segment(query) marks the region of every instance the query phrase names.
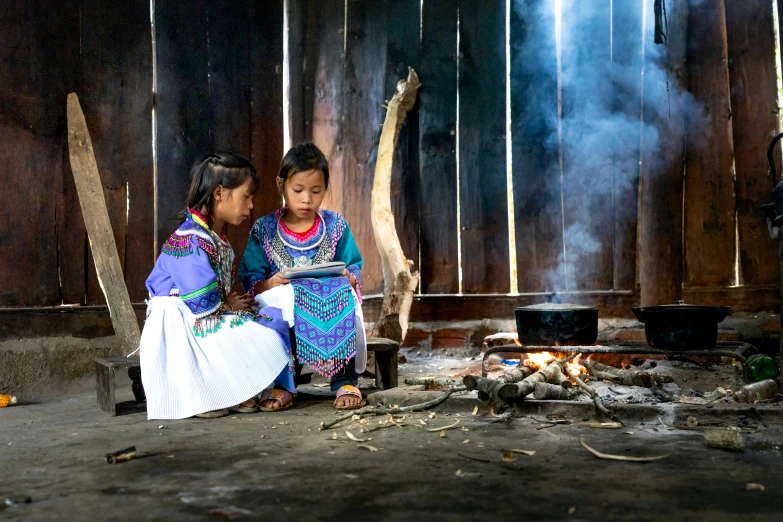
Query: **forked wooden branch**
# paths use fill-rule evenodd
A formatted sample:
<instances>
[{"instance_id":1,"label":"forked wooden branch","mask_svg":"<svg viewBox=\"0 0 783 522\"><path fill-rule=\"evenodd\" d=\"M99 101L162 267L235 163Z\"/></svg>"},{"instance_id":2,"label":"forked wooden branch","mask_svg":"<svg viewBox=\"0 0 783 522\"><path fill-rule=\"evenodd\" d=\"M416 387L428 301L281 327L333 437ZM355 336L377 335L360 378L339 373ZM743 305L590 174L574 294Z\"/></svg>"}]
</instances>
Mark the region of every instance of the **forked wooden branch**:
<instances>
[{"instance_id":1,"label":"forked wooden branch","mask_svg":"<svg viewBox=\"0 0 783 522\"><path fill-rule=\"evenodd\" d=\"M408 113L415 104L418 89L421 85L415 71L410 67L408 78L398 82L396 92L389 103L387 112L380 138L371 199L371 219L375 238L381 262L384 281L384 296L381 311L373 329L372 336L388 338L401 343L407 332L409 315L415 289L419 283L419 272L411 274L411 263L404 254L396 230L391 204L391 184L393 159L401 128Z\"/></svg>"}]
</instances>

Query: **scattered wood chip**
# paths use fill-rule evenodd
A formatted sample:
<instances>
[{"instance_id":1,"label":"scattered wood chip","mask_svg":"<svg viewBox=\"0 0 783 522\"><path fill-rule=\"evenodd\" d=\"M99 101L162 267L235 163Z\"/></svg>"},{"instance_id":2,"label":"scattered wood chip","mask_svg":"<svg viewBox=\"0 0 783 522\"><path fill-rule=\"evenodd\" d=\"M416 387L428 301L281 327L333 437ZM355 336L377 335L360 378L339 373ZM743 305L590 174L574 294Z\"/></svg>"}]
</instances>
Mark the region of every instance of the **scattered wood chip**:
<instances>
[{"instance_id":1,"label":"scattered wood chip","mask_svg":"<svg viewBox=\"0 0 783 522\"><path fill-rule=\"evenodd\" d=\"M425 420L419 419L419 423L422 425L426 426L427 424L427 422Z\"/></svg>"},{"instance_id":2,"label":"scattered wood chip","mask_svg":"<svg viewBox=\"0 0 783 522\"><path fill-rule=\"evenodd\" d=\"M570 507L568 511L568 515L573 515L575 513L576 509L576 507Z\"/></svg>"},{"instance_id":3,"label":"scattered wood chip","mask_svg":"<svg viewBox=\"0 0 783 522\"><path fill-rule=\"evenodd\" d=\"M472 412L472 415L477 415L479 408L478 406L474 406L474 408Z\"/></svg>"},{"instance_id":4,"label":"scattered wood chip","mask_svg":"<svg viewBox=\"0 0 783 522\"><path fill-rule=\"evenodd\" d=\"M577 425L580 427L602 429L618 429L622 427L622 424L615 422L582 422Z\"/></svg>"},{"instance_id":5,"label":"scattered wood chip","mask_svg":"<svg viewBox=\"0 0 783 522\"><path fill-rule=\"evenodd\" d=\"M480 477L481 475L480 473L464 472L460 469L455 472L456 476L460 478L465 478Z\"/></svg>"},{"instance_id":6,"label":"scattered wood chip","mask_svg":"<svg viewBox=\"0 0 783 522\"><path fill-rule=\"evenodd\" d=\"M360 420L361 418L361 416L357 414L354 414L351 418L352 421Z\"/></svg>"},{"instance_id":7,"label":"scattered wood chip","mask_svg":"<svg viewBox=\"0 0 783 522\"><path fill-rule=\"evenodd\" d=\"M361 444L356 447L363 448L364 448L370 451L371 452L377 452L378 450L379 449L371 445L370 445Z\"/></svg>"},{"instance_id":8,"label":"scattered wood chip","mask_svg":"<svg viewBox=\"0 0 783 522\"><path fill-rule=\"evenodd\" d=\"M442 438L446 438L446 435L445 431L441 431L440 433L440 437Z\"/></svg>"},{"instance_id":9,"label":"scattered wood chip","mask_svg":"<svg viewBox=\"0 0 783 522\"><path fill-rule=\"evenodd\" d=\"M354 435L349 431L345 431L346 436L351 440L355 442L361 442L359 443L366 442L372 440L372 438L359 438Z\"/></svg>"},{"instance_id":10,"label":"scattered wood chip","mask_svg":"<svg viewBox=\"0 0 783 522\"><path fill-rule=\"evenodd\" d=\"M361 419L360 422L360 424L364 424L365 425L369 423L369 420L367 419Z\"/></svg>"},{"instance_id":11,"label":"scattered wood chip","mask_svg":"<svg viewBox=\"0 0 783 522\"><path fill-rule=\"evenodd\" d=\"M461 431L465 432L469 432L470 431L468 427L462 426L461 429Z\"/></svg>"},{"instance_id":12,"label":"scattered wood chip","mask_svg":"<svg viewBox=\"0 0 783 522\"><path fill-rule=\"evenodd\" d=\"M510 450L502 450L502 458L503 462L509 463L510 462L514 462L518 457Z\"/></svg>"},{"instance_id":13,"label":"scattered wood chip","mask_svg":"<svg viewBox=\"0 0 783 522\"><path fill-rule=\"evenodd\" d=\"M429 418L432 419L436 418L437 417L435 413L433 412L432 412L429 414Z\"/></svg>"},{"instance_id":14,"label":"scattered wood chip","mask_svg":"<svg viewBox=\"0 0 783 522\"><path fill-rule=\"evenodd\" d=\"M621 455L615 455L602 453L594 449L584 442L584 440L580 439L582 446L598 458L609 460L614 460L630 462L652 462L666 458L671 454L666 454L657 456L645 457L632 457Z\"/></svg>"},{"instance_id":15,"label":"scattered wood chip","mask_svg":"<svg viewBox=\"0 0 783 522\"><path fill-rule=\"evenodd\" d=\"M337 440L337 434L336 432L332 432L332 437L330 437L334 440Z\"/></svg>"},{"instance_id":16,"label":"scattered wood chip","mask_svg":"<svg viewBox=\"0 0 783 522\"><path fill-rule=\"evenodd\" d=\"M462 443L465 444L469 444L471 441L468 439L464 439Z\"/></svg>"},{"instance_id":17,"label":"scattered wood chip","mask_svg":"<svg viewBox=\"0 0 783 522\"><path fill-rule=\"evenodd\" d=\"M357 475L351 474L345 474L344 477L350 479L358 479L359 477Z\"/></svg>"},{"instance_id":18,"label":"scattered wood chip","mask_svg":"<svg viewBox=\"0 0 783 522\"><path fill-rule=\"evenodd\" d=\"M427 429L427 431L432 432L443 431L451 429L455 427L459 424L460 420L456 420L455 422L449 425L443 427L435 428L431 428Z\"/></svg>"},{"instance_id":19,"label":"scattered wood chip","mask_svg":"<svg viewBox=\"0 0 783 522\"><path fill-rule=\"evenodd\" d=\"M764 485L757 483L748 483L747 482L745 490L751 492L756 491L761 492L765 491L765 489Z\"/></svg>"},{"instance_id":20,"label":"scattered wood chip","mask_svg":"<svg viewBox=\"0 0 783 522\"><path fill-rule=\"evenodd\" d=\"M507 451L509 451L513 453L521 454L529 456L534 456L537 452L534 450L511 449Z\"/></svg>"}]
</instances>

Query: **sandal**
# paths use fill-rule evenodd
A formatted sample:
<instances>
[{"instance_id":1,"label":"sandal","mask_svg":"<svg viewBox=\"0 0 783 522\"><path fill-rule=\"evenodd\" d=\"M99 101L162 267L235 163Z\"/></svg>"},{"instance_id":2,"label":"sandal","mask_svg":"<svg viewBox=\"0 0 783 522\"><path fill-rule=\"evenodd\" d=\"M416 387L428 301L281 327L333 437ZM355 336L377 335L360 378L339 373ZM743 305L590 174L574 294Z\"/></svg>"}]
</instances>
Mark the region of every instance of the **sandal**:
<instances>
[{"instance_id":1,"label":"sandal","mask_svg":"<svg viewBox=\"0 0 783 522\"><path fill-rule=\"evenodd\" d=\"M356 397L363 399L361 392L357 387L350 385L344 385L338 389L334 404L334 408L338 410L352 410L361 408L366 405L366 401L362 400L357 404L354 405L340 406L337 405L337 401L342 397L348 395Z\"/></svg>"},{"instance_id":2,"label":"sandal","mask_svg":"<svg viewBox=\"0 0 783 522\"><path fill-rule=\"evenodd\" d=\"M293 395L289 392L285 390L277 388L264 390L259 401L259 409L263 412L278 412L283 411L289 408L293 405ZM274 408L266 407L262 405L265 401L273 401L280 404L280 408Z\"/></svg>"},{"instance_id":3,"label":"sandal","mask_svg":"<svg viewBox=\"0 0 783 522\"><path fill-rule=\"evenodd\" d=\"M229 412L244 413L255 413L259 411L256 403L254 399L249 399L235 406L227 408Z\"/></svg>"},{"instance_id":4,"label":"sandal","mask_svg":"<svg viewBox=\"0 0 783 522\"><path fill-rule=\"evenodd\" d=\"M229 409L220 409L194 415L198 418L209 419L213 419L223 417L229 415Z\"/></svg>"}]
</instances>

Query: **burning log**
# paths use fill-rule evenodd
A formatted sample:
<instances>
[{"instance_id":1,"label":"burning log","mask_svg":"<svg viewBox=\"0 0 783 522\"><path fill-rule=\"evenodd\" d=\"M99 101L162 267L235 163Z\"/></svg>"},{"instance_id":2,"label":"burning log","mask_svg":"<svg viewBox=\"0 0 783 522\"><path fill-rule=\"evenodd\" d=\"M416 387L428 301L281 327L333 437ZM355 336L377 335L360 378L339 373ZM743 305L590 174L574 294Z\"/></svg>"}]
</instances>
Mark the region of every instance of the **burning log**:
<instances>
[{"instance_id":1,"label":"burning log","mask_svg":"<svg viewBox=\"0 0 783 522\"><path fill-rule=\"evenodd\" d=\"M480 398L497 403L509 402L523 398L534 391L536 384L541 383L553 384L561 386L568 383L568 379L563 372L563 366L581 354L573 354L564 359L551 362L538 371L515 383L470 375L463 377L463 384L470 390L478 390ZM519 366L515 371L509 372L510 376L504 377L506 380L515 379L525 374L527 366Z\"/></svg>"},{"instance_id":2,"label":"burning log","mask_svg":"<svg viewBox=\"0 0 783 522\"><path fill-rule=\"evenodd\" d=\"M571 400L575 398L578 392L576 388L570 388L559 385L546 383L536 383L533 394L535 399L540 400Z\"/></svg>"},{"instance_id":3,"label":"burning log","mask_svg":"<svg viewBox=\"0 0 783 522\"><path fill-rule=\"evenodd\" d=\"M521 399L530 394L534 391L536 384L541 383L548 383L562 386L563 384L568 382L568 378L564 375L563 366L581 354L573 354L563 360L557 360L546 365L540 370L513 386L515 393L514 399ZM510 394L510 392L503 390L505 394ZM507 385L510 389L513 385Z\"/></svg>"}]
</instances>

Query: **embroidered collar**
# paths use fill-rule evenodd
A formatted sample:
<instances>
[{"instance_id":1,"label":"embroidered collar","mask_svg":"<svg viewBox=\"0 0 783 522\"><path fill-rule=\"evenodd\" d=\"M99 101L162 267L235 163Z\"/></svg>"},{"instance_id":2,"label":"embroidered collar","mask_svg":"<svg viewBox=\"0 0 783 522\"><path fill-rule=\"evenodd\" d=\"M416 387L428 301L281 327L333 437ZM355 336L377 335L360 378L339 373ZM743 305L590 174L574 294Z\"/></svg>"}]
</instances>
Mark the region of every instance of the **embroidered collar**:
<instances>
[{"instance_id":1,"label":"embroidered collar","mask_svg":"<svg viewBox=\"0 0 783 522\"><path fill-rule=\"evenodd\" d=\"M284 211L279 218L279 222L281 230L285 235L294 239L301 243L305 243L314 237L318 231L323 219L318 213L315 218L313 223L309 229L303 232L296 232L290 229L286 224L282 216Z\"/></svg>"},{"instance_id":2,"label":"embroidered collar","mask_svg":"<svg viewBox=\"0 0 783 522\"><path fill-rule=\"evenodd\" d=\"M217 235L211 229L206 218L202 214L196 210L188 207L188 212L192 220L203 228L211 234L209 235ZM226 235L223 230L218 237L224 242L228 241Z\"/></svg>"}]
</instances>

